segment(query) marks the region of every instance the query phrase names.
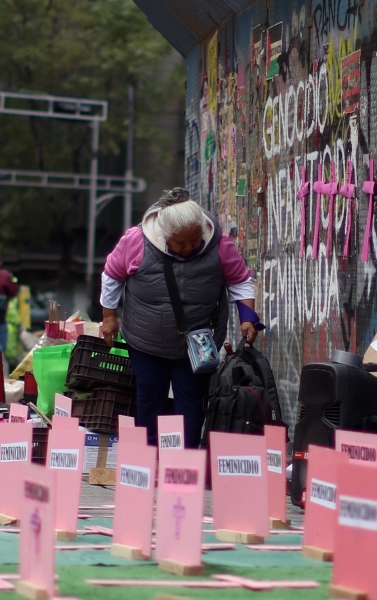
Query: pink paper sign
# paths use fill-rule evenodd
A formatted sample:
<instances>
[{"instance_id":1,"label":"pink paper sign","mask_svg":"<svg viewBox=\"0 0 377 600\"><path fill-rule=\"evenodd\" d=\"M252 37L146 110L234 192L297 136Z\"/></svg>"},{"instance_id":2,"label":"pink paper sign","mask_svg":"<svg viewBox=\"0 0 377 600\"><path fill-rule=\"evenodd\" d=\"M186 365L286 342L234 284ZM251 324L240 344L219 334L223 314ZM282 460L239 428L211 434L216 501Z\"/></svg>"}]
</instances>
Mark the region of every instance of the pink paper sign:
<instances>
[{"instance_id":1,"label":"pink paper sign","mask_svg":"<svg viewBox=\"0 0 377 600\"><path fill-rule=\"evenodd\" d=\"M52 424L53 428L58 429L72 429L77 430L79 427L79 419L75 417L70 417L54 414L52 417Z\"/></svg>"},{"instance_id":2,"label":"pink paper sign","mask_svg":"<svg viewBox=\"0 0 377 600\"><path fill-rule=\"evenodd\" d=\"M347 453L351 461L359 461L366 465L377 466L377 434L340 430L339 428L335 433L335 446L336 450Z\"/></svg>"},{"instance_id":3,"label":"pink paper sign","mask_svg":"<svg viewBox=\"0 0 377 600\"><path fill-rule=\"evenodd\" d=\"M157 447L140 444L135 444L131 442L120 442L118 446L116 478L115 505L113 528L113 543L132 547L140 549L142 555L149 558L151 554L151 546L156 463Z\"/></svg>"},{"instance_id":4,"label":"pink paper sign","mask_svg":"<svg viewBox=\"0 0 377 600\"><path fill-rule=\"evenodd\" d=\"M119 415L118 418L118 422L119 428L122 427L135 427L135 418L131 416L123 415Z\"/></svg>"},{"instance_id":5,"label":"pink paper sign","mask_svg":"<svg viewBox=\"0 0 377 600\"><path fill-rule=\"evenodd\" d=\"M180 450L184 449L184 417L181 415L158 416L158 441L159 453L170 450Z\"/></svg>"},{"instance_id":6,"label":"pink paper sign","mask_svg":"<svg viewBox=\"0 0 377 600\"><path fill-rule=\"evenodd\" d=\"M210 437L212 485L212 495L214 528L253 534L257 536L269 537L269 519L266 444L266 440L264 436L211 432Z\"/></svg>"},{"instance_id":7,"label":"pink paper sign","mask_svg":"<svg viewBox=\"0 0 377 600\"><path fill-rule=\"evenodd\" d=\"M81 486L81 473L82 473L85 432L74 428L69 428L69 436L65 428L53 427L49 434L46 467L56 473L55 524L55 529L72 533L76 533ZM62 417L56 417L64 420L68 422L68 418Z\"/></svg>"},{"instance_id":8,"label":"pink paper sign","mask_svg":"<svg viewBox=\"0 0 377 600\"><path fill-rule=\"evenodd\" d=\"M22 582L26 582L44 589L50 599L54 596L55 564L55 553L54 546L55 542L54 525L54 473L39 465L29 464L23 469L22 484L20 488L20 494L22 507L20 545L20 578Z\"/></svg>"},{"instance_id":9,"label":"pink paper sign","mask_svg":"<svg viewBox=\"0 0 377 600\"><path fill-rule=\"evenodd\" d=\"M71 417L72 411L72 399L56 392L55 397L55 407L54 414L64 417Z\"/></svg>"},{"instance_id":10,"label":"pink paper sign","mask_svg":"<svg viewBox=\"0 0 377 600\"><path fill-rule=\"evenodd\" d=\"M377 577L376 560L377 532L377 478L371 475L371 471L360 462L356 463L350 460L347 464L340 464L338 468L338 486L337 519L335 531L335 546L332 584L364 592L369 600L377 600Z\"/></svg>"},{"instance_id":11,"label":"pink paper sign","mask_svg":"<svg viewBox=\"0 0 377 600\"><path fill-rule=\"evenodd\" d=\"M119 426L119 442L129 442L131 443L147 445L147 428L145 427Z\"/></svg>"},{"instance_id":12,"label":"pink paper sign","mask_svg":"<svg viewBox=\"0 0 377 600\"><path fill-rule=\"evenodd\" d=\"M11 423L6 426L0 427L0 480L1 484L0 503L0 513L17 519L21 519L21 509L22 505L21 490L23 471L23 467L31 461L32 437L32 423Z\"/></svg>"},{"instance_id":13,"label":"pink paper sign","mask_svg":"<svg viewBox=\"0 0 377 600\"><path fill-rule=\"evenodd\" d=\"M192 566L201 566L202 534L202 523L204 500L204 491L206 452L202 450L183 450L179 452L161 452L159 466L159 482L157 508L156 546L156 558L160 560L165 559Z\"/></svg>"},{"instance_id":14,"label":"pink paper sign","mask_svg":"<svg viewBox=\"0 0 377 600\"><path fill-rule=\"evenodd\" d=\"M286 523L286 429L283 427L271 426L265 425L264 430L264 434L266 439L267 453L267 470L268 494L269 516Z\"/></svg>"},{"instance_id":15,"label":"pink paper sign","mask_svg":"<svg viewBox=\"0 0 377 600\"><path fill-rule=\"evenodd\" d=\"M340 464L347 464L349 460L346 454L324 447L309 445L309 454L305 510L305 522L303 540L303 546L309 546L334 553L336 519L337 479L338 468Z\"/></svg>"},{"instance_id":16,"label":"pink paper sign","mask_svg":"<svg viewBox=\"0 0 377 600\"><path fill-rule=\"evenodd\" d=\"M28 406L17 403L11 403L10 408L9 419L9 423L23 423L27 422L28 416Z\"/></svg>"}]
</instances>

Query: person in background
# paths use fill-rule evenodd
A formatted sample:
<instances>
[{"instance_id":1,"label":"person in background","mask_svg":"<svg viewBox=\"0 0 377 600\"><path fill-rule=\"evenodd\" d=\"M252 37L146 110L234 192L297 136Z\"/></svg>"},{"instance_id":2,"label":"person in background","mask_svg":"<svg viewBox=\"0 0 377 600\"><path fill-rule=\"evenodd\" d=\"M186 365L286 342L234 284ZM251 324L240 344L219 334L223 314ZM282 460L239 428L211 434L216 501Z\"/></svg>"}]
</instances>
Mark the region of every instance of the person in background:
<instances>
[{"instance_id":1,"label":"person in background","mask_svg":"<svg viewBox=\"0 0 377 600\"><path fill-rule=\"evenodd\" d=\"M3 359L3 367L4 377L7 377L8 366L4 355L7 344L8 332L8 328L6 318L7 309L9 300L17 295L18 291L18 285L17 281L10 272L3 268L3 260L0 254L0 349Z\"/></svg>"},{"instance_id":2,"label":"person in background","mask_svg":"<svg viewBox=\"0 0 377 600\"><path fill-rule=\"evenodd\" d=\"M103 308L103 336L110 347L118 333L116 310L124 288L123 313L120 332L128 344L130 361L136 375L137 385L137 425L147 427L149 444L157 444L157 416L166 413L170 381L173 389L175 413L185 415L185 447L198 447L204 418L203 397L208 391L210 374L193 374L188 355L185 337L178 329L164 275L164 255L172 261L174 273L187 322L190 330L211 326L213 321L217 321L213 336L218 350L222 345L226 337L228 314L228 301L237 303L243 337L251 344L255 341L258 330L265 329L255 311L254 289L247 267L230 238L223 233L215 217L190 199L188 190L179 187L164 192L159 201L147 210L140 225L127 230L107 259L102 277L102 284L100 301Z\"/></svg>"}]
</instances>

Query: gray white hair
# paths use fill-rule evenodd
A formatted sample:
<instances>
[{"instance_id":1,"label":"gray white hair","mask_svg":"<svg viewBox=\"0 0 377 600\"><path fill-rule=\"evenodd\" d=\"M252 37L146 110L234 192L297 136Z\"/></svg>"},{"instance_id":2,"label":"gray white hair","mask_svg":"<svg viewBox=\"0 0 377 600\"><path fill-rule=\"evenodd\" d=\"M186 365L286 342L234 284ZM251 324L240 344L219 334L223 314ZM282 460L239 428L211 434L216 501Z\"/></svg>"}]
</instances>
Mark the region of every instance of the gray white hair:
<instances>
[{"instance_id":1,"label":"gray white hair","mask_svg":"<svg viewBox=\"0 0 377 600\"><path fill-rule=\"evenodd\" d=\"M205 224L205 217L199 205L194 200L188 200L181 202L172 204L162 207L159 211L157 216L158 222L166 239L169 239L174 234L191 227L199 227L203 228Z\"/></svg>"}]
</instances>

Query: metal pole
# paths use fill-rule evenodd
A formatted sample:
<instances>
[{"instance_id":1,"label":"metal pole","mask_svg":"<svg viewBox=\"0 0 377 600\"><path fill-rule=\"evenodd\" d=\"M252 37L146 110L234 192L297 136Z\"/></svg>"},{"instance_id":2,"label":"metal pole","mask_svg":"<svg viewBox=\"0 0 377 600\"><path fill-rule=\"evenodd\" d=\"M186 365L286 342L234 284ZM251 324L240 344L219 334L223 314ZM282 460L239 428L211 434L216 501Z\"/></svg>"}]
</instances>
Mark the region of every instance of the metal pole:
<instances>
[{"instance_id":1,"label":"metal pole","mask_svg":"<svg viewBox=\"0 0 377 600\"><path fill-rule=\"evenodd\" d=\"M99 121L92 121L91 126L93 130L92 139L91 177L90 187L89 208L88 239L87 251L86 280L86 297L88 314L90 313L93 299L93 281L94 265L95 243L96 213L97 186L98 166L99 134Z\"/></svg>"},{"instance_id":2,"label":"metal pole","mask_svg":"<svg viewBox=\"0 0 377 600\"><path fill-rule=\"evenodd\" d=\"M125 177L129 179L133 178L133 130L134 108L134 89L131 84L128 88L129 115L128 122L128 130L127 151L126 170ZM132 223L132 189L131 184L126 181L125 185L124 206L124 231L130 227Z\"/></svg>"}]
</instances>

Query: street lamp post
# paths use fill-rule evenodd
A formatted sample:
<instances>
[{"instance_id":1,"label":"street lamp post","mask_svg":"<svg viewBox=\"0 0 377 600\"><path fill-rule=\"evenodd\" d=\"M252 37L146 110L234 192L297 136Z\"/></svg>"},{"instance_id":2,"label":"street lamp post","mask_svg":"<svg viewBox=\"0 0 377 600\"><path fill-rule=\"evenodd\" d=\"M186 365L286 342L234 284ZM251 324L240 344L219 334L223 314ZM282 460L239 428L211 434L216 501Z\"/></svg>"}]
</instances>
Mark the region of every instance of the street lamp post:
<instances>
[{"instance_id":1,"label":"street lamp post","mask_svg":"<svg viewBox=\"0 0 377 600\"><path fill-rule=\"evenodd\" d=\"M97 191L98 160L99 140L99 125L98 121L94 121L91 123L92 131L92 146L91 169L90 194L89 207L88 239L87 246L87 258L86 281L86 293L88 312L90 312L92 307L93 285L94 262L95 244L96 209Z\"/></svg>"},{"instance_id":2,"label":"street lamp post","mask_svg":"<svg viewBox=\"0 0 377 600\"><path fill-rule=\"evenodd\" d=\"M128 85L129 118L127 122L128 128L127 150L126 169L125 177L126 179L124 201L124 231L130 227L132 223L132 187L128 180L133 179L133 131L134 109L134 89L132 85Z\"/></svg>"}]
</instances>

